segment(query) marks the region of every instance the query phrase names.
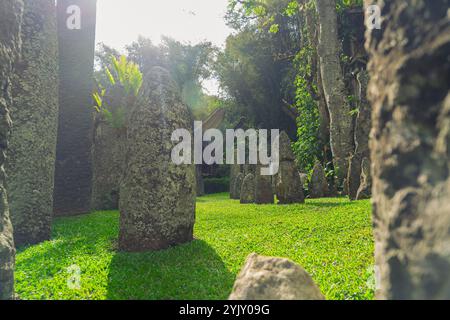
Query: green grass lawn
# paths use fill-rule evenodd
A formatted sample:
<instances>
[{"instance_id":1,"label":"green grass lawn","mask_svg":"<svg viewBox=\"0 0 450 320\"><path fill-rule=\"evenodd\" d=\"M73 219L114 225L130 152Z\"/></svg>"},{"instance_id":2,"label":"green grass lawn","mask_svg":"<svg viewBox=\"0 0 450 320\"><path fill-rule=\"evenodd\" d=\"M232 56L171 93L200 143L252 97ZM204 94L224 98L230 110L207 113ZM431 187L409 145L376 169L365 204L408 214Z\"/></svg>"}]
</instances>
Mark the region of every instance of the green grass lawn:
<instances>
[{"instance_id":1,"label":"green grass lawn","mask_svg":"<svg viewBox=\"0 0 450 320\"><path fill-rule=\"evenodd\" d=\"M258 206L254 205L240 205L239 201L229 200L226 193L199 198L197 202L197 218L194 242L164 251L134 254L117 252L118 212L98 212L88 215L69 218L60 218L55 221L52 240L38 245L19 249L17 254L16 291L21 299L226 299L231 291L234 280L248 255L253 252L264 255L287 257L303 266L312 276L328 299L373 299L373 291L370 284L373 277L373 245L369 201L351 202L343 198L308 200L302 205L279 206L275 205ZM70 289L67 283L74 269L69 266L77 266L81 272L80 288Z\"/></svg>"}]
</instances>

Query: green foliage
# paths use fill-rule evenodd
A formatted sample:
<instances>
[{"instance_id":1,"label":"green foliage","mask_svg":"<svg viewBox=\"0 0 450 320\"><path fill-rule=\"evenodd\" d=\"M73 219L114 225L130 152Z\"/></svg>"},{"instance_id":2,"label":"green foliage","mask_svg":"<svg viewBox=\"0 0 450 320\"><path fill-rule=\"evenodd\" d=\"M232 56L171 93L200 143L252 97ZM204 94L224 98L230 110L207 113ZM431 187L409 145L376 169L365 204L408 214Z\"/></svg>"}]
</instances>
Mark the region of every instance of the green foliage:
<instances>
[{"instance_id":1,"label":"green foliage","mask_svg":"<svg viewBox=\"0 0 450 320\"><path fill-rule=\"evenodd\" d=\"M204 42L194 45L187 43L182 43L167 37L163 37L161 45L156 46L148 39L141 37L127 47L128 55L129 59L138 64L144 73L150 72L151 69L156 66L162 67L168 70L178 86L183 102L188 105L193 114L195 120L204 120L210 112L214 111L214 107L217 107L214 97L208 96L203 89L202 82L210 78L217 50L210 42Z\"/></svg>"},{"instance_id":2,"label":"green foliage","mask_svg":"<svg viewBox=\"0 0 450 320\"><path fill-rule=\"evenodd\" d=\"M94 108L113 128L121 128L125 126L127 109L131 107L135 99L138 95L143 81L143 76L139 69L138 65L127 60L125 56L118 58L111 54L110 59L110 67L103 65L103 69L104 75L103 79L105 83L98 82L99 89L93 93L93 98L95 103Z\"/></svg>"},{"instance_id":3,"label":"green foliage","mask_svg":"<svg viewBox=\"0 0 450 320\"><path fill-rule=\"evenodd\" d=\"M204 185L205 193L208 194L212 194L219 193L228 192L230 184L229 177L224 177L220 178L204 178Z\"/></svg>"},{"instance_id":4,"label":"green foliage","mask_svg":"<svg viewBox=\"0 0 450 320\"><path fill-rule=\"evenodd\" d=\"M369 280L373 278L374 250L371 222L371 210L370 201L351 202L344 198L334 199L307 200L306 204L285 206L271 205L240 205L239 201L229 200L227 193L198 198L194 236L196 240L188 244L157 252L135 253L117 252L119 225L119 212L99 212L84 216L55 219L52 240L34 246L18 248L16 270L16 291L21 299L97 299L227 299L236 276L242 267L247 256L253 252L264 255L286 257L303 266L312 276L328 299L373 299L374 293ZM70 289L66 284L71 274L67 269L75 264L81 271L81 289Z\"/></svg>"}]
</instances>

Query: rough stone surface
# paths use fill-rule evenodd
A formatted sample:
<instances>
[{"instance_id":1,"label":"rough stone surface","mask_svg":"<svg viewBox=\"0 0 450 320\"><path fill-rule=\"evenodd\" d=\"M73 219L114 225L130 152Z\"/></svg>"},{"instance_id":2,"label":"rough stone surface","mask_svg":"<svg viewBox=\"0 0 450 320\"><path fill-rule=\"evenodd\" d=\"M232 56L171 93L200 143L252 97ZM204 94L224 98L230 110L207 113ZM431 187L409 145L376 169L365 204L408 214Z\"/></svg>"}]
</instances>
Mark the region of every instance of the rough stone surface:
<instances>
[{"instance_id":1,"label":"rough stone surface","mask_svg":"<svg viewBox=\"0 0 450 320\"><path fill-rule=\"evenodd\" d=\"M293 161L295 160L295 156L292 150L291 141L289 137L286 132L282 131L279 136L279 156L280 162L285 161Z\"/></svg>"},{"instance_id":2,"label":"rough stone surface","mask_svg":"<svg viewBox=\"0 0 450 320\"><path fill-rule=\"evenodd\" d=\"M114 128L109 123L102 121L96 126L94 134L93 149L92 157L93 163L92 199L91 204L93 210L114 210L118 209L119 199L119 189L124 170L125 162L126 136L126 128Z\"/></svg>"},{"instance_id":3,"label":"rough stone surface","mask_svg":"<svg viewBox=\"0 0 450 320\"><path fill-rule=\"evenodd\" d=\"M120 189L120 221L119 244L120 250L137 252L141 251L165 249L172 246L192 241L195 216L196 181L195 165L175 165L171 159L172 149L177 143L171 141L171 135L174 130L182 128L188 130L192 127L192 122L188 108L182 102L174 82L170 77L169 72L161 68L153 68L145 75L143 84L137 104L131 113L127 128L126 168Z\"/></svg>"},{"instance_id":4,"label":"rough stone surface","mask_svg":"<svg viewBox=\"0 0 450 320\"><path fill-rule=\"evenodd\" d=\"M9 109L12 103L11 88L12 66L20 50L20 31L23 9L23 3L19 0L2 0L0 3L0 106L0 300L8 300L14 298L14 275L15 253L12 225L10 220L7 196L5 186L5 176L4 165L10 132L11 120L9 114Z\"/></svg>"},{"instance_id":5,"label":"rough stone surface","mask_svg":"<svg viewBox=\"0 0 450 320\"><path fill-rule=\"evenodd\" d=\"M241 189L244 178L245 178L244 173L239 173L236 178L233 185L233 189L234 195L233 199L240 199Z\"/></svg>"},{"instance_id":6,"label":"rough stone surface","mask_svg":"<svg viewBox=\"0 0 450 320\"><path fill-rule=\"evenodd\" d=\"M12 122L11 135L6 166L9 204L11 218L14 230L14 239L17 246L37 243L50 239L53 210L53 197L54 175L58 113L58 51L56 25L56 8L53 0L25 0L24 5L24 12L21 36L22 40L22 47L21 58L16 61L13 79L13 94L14 100L10 111Z\"/></svg>"},{"instance_id":7,"label":"rough stone surface","mask_svg":"<svg viewBox=\"0 0 450 320\"><path fill-rule=\"evenodd\" d=\"M300 178L294 161L282 161L279 166L279 171L276 177L276 193L279 204L305 203L305 198Z\"/></svg>"},{"instance_id":8,"label":"rough stone surface","mask_svg":"<svg viewBox=\"0 0 450 320\"><path fill-rule=\"evenodd\" d=\"M254 203L255 201L255 178L254 174L250 173L244 178L241 189L240 202L241 204L245 204Z\"/></svg>"},{"instance_id":9,"label":"rough stone surface","mask_svg":"<svg viewBox=\"0 0 450 320\"><path fill-rule=\"evenodd\" d=\"M378 298L386 299L450 299L450 103L450 21L448 0L416 0L408 6L402 1L382 0L374 2L368 0L366 4L378 4L384 17L381 30L368 30L366 46L371 55L369 66L370 75L369 96L373 109L372 113L371 154L373 181L373 215L376 243L375 256L380 275Z\"/></svg>"},{"instance_id":10,"label":"rough stone surface","mask_svg":"<svg viewBox=\"0 0 450 320\"><path fill-rule=\"evenodd\" d=\"M356 200L360 200L367 199L371 198L372 185L371 170L371 164L369 159L368 158L364 158L362 162L361 178L361 182L357 195Z\"/></svg>"},{"instance_id":11,"label":"rough stone surface","mask_svg":"<svg viewBox=\"0 0 450 320\"><path fill-rule=\"evenodd\" d=\"M57 0L58 39L59 43L59 73L60 77L59 96L59 113L57 147L57 155L55 171L54 200L54 212L56 216L72 215L90 212L90 206L92 186L92 157L93 103L92 99L96 16L96 0ZM81 10L81 30L68 30L67 25L67 19L71 15L67 13L67 8L71 5L78 5Z\"/></svg>"},{"instance_id":12,"label":"rough stone surface","mask_svg":"<svg viewBox=\"0 0 450 320\"><path fill-rule=\"evenodd\" d=\"M272 176L261 175L261 166L257 166L255 174L255 204L274 204L274 191L272 185Z\"/></svg>"},{"instance_id":13,"label":"rough stone surface","mask_svg":"<svg viewBox=\"0 0 450 320\"><path fill-rule=\"evenodd\" d=\"M238 276L231 294L229 300L325 300L325 298L308 273L300 266L287 259L260 256L256 254L251 254L247 259L245 265Z\"/></svg>"},{"instance_id":14,"label":"rough stone surface","mask_svg":"<svg viewBox=\"0 0 450 320\"><path fill-rule=\"evenodd\" d=\"M320 198L325 197L328 195L329 191L328 185L323 166L319 163L316 163L314 167L309 186L310 198Z\"/></svg>"}]
</instances>

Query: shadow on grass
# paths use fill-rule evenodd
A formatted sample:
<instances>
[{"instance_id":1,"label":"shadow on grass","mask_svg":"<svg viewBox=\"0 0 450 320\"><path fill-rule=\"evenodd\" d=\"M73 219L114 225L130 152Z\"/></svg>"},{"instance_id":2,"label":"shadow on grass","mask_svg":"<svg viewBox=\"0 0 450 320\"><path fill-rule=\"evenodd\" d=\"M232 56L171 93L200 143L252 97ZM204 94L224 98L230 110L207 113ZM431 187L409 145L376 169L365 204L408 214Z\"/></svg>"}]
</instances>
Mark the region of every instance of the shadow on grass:
<instances>
[{"instance_id":1,"label":"shadow on grass","mask_svg":"<svg viewBox=\"0 0 450 320\"><path fill-rule=\"evenodd\" d=\"M169 299L173 300L190 299L226 299L231 291L235 276L228 271L221 258L212 247L202 240L196 240L191 243L175 247L164 251L141 253L116 253L111 262L108 277L107 299L122 300L134 299L138 300L147 299L152 300Z\"/></svg>"}]
</instances>

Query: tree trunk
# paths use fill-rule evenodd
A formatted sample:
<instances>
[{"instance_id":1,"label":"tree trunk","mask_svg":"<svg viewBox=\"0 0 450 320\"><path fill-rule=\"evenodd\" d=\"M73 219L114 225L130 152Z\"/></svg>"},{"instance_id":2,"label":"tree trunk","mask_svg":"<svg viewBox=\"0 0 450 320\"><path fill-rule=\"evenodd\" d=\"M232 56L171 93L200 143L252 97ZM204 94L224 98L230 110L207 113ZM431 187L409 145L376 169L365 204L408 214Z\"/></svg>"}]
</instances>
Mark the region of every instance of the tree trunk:
<instances>
[{"instance_id":1,"label":"tree trunk","mask_svg":"<svg viewBox=\"0 0 450 320\"><path fill-rule=\"evenodd\" d=\"M378 297L388 299L450 299L450 101L450 23L448 14L449 0L418 0L410 3L394 0L378 0L383 16L382 30L368 30L366 47L371 52L369 98L372 104L372 135L371 145L373 182L374 220L376 243L376 262L381 276Z\"/></svg>"},{"instance_id":2,"label":"tree trunk","mask_svg":"<svg viewBox=\"0 0 450 320\"><path fill-rule=\"evenodd\" d=\"M11 108L12 128L6 169L11 220L13 224L15 242L17 246L37 243L50 239L53 210L53 195L58 109L58 56L56 22L56 8L53 0L24 0L24 16L22 28L22 56L15 65L15 73L13 79L13 94L14 102Z\"/></svg>"},{"instance_id":3,"label":"tree trunk","mask_svg":"<svg viewBox=\"0 0 450 320\"><path fill-rule=\"evenodd\" d=\"M59 119L56 166L55 171L54 212L57 216L86 213L90 211L90 206L92 186L92 165L91 154L93 114L92 102L94 56L95 46L96 0L58 0L57 5L58 25L60 86L59 95ZM67 13L68 8L74 5L80 7L80 17L81 21L79 28L75 22L75 29L69 28L72 18L72 13Z\"/></svg>"},{"instance_id":4,"label":"tree trunk","mask_svg":"<svg viewBox=\"0 0 450 320\"><path fill-rule=\"evenodd\" d=\"M326 1L316 0L316 7L318 12L320 29L319 36L319 51L321 75L324 93L330 115L330 143L333 155L333 160L340 185L346 177L348 170L348 160L354 150L354 146L352 132L352 118L346 98L346 93L340 61L341 46L338 37L338 28L336 6L335 1Z\"/></svg>"},{"instance_id":5,"label":"tree trunk","mask_svg":"<svg viewBox=\"0 0 450 320\"><path fill-rule=\"evenodd\" d=\"M0 300L9 300L14 298L14 275L15 253L12 226L10 221L8 203L5 186L5 178L4 165L11 123L9 115L9 109L12 103L11 88L11 80L13 63L20 49L20 33L23 8L23 4L21 0L2 0L0 3L0 107Z\"/></svg>"}]
</instances>

